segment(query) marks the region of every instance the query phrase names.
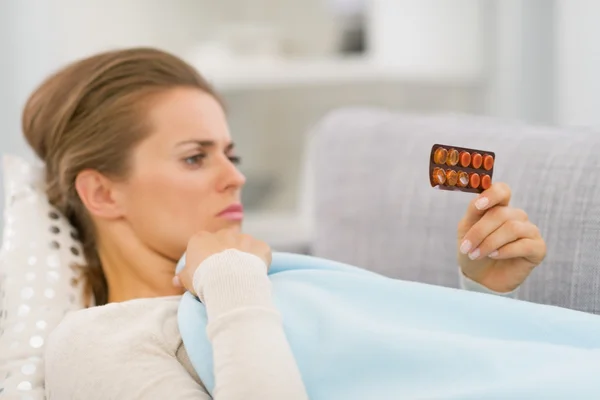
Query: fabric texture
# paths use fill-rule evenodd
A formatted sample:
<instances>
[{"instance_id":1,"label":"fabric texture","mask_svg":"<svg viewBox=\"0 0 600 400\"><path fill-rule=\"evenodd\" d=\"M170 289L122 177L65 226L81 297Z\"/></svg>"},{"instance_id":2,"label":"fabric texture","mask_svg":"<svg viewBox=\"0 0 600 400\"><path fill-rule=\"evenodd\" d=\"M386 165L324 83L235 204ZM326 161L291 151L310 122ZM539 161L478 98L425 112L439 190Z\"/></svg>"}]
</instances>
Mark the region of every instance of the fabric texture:
<instances>
[{"instance_id":1,"label":"fabric texture","mask_svg":"<svg viewBox=\"0 0 600 400\"><path fill-rule=\"evenodd\" d=\"M83 308L83 283L78 269L72 267L83 264L82 248L75 231L61 214L48 203L43 184L43 169L14 156L5 156L3 160L3 174L5 200L3 237L0 252L0 399L11 398L38 400L43 398L45 367L43 357L48 336L67 312Z\"/></svg>"},{"instance_id":2,"label":"fabric texture","mask_svg":"<svg viewBox=\"0 0 600 400\"><path fill-rule=\"evenodd\" d=\"M333 112L312 129L308 160L313 166L314 221L313 255L357 265L392 277L453 287L459 286L456 264L456 227L474 194L433 190L428 180L428 165L431 146L438 143L495 151L496 159L493 181L508 183L512 189L512 205L524 209L539 228L547 244L548 256L517 292L520 299L600 314L600 187L597 183L600 172L600 133L592 131L532 126L521 122L462 115L412 115L365 108L351 108Z\"/></svg>"},{"instance_id":3,"label":"fabric texture","mask_svg":"<svg viewBox=\"0 0 600 400\"><path fill-rule=\"evenodd\" d=\"M275 252L269 275L272 283L274 303L282 315L284 328L310 399L412 399L423 398L472 400L501 399L593 399L600 393L600 382L596 378L600 370L600 316L497 296L393 279L354 267L323 259ZM178 322L183 341L192 364L210 393L217 381L213 375L212 350L207 333L207 315L203 303L189 293L183 297L179 307Z\"/></svg>"}]
</instances>

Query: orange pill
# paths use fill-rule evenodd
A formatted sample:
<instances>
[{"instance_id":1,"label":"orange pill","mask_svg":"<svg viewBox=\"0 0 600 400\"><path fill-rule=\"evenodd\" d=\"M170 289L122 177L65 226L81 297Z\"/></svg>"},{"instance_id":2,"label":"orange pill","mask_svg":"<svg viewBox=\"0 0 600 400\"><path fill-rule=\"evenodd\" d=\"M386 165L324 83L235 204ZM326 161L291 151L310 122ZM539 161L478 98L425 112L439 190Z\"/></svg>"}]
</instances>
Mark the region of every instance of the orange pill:
<instances>
[{"instance_id":1,"label":"orange pill","mask_svg":"<svg viewBox=\"0 0 600 400\"><path fill-rule=\"evenodd\" d=\"M463 171L460 171L458 174L457 186L462 187L466 187L469 183L469 177L467 173Z\"/></svg>"},{"instance_id":2,"label":"orange pill","mask_svg":"<svg viewBox=\"0 0 600 400\"><path fill-rule=\"evenodd\" d=\"M488 154L483 157L483 165L484 169L488 171L492 169L494 164L494 158L490 155Z\"/></svg>"},{"instance_id":3,"label":"orange pill","mask_svg":"<svg viewBox=\"0 0 600 400\"><path fill-rule=\"evenodd\" d=\"M447 156L446 164L449 166L454 166L458 164L459 158L459 154L458 150L454 149L450 149L448 153L448 158Z\"/></svg>"},{"instance_id":4,"label":"orange pill","mask_svg":"<svg viewBox=\"0 0 600 400\"><path fill-rule=\"evenodd\" d=\"M470 165L471 161L471 155L470 153L466 151L462 151L460 154L460 165L463 167L467 167Z\"/></svg>"},{"instance_id":5,"label":"orange pill","mask_svg":"<svg viewBox=\"0 0 600 400\"><path fill-rule=\"evenodd\" d=\"M477 169L481 167L482 163L482 155L478 153L473 153L472 156L472 162L471 164L473 168Z\"/></svg>"},{"instance_id":6,"label":"orange pill","mask_svg":"<svg viewBox=\"0 0 600 400\"><path fill-rule=\"evenodd\" d=\"M471 173L469 177L469 186L472 188L478 188L480 184L480 176L476 173Z\"/></svg>"},{"instance_id":7,"label":"orange pill","mask_svg":"<svg viewBox=\"0 0 600 400\"><path fill-rule=\"evenodd\" d=\"M440 147L435 150L434 155L434 163L437 164L445 164L447 159L448 151L444 148Z\"/></svg>"},{"instance_id":8,"label":"orange pill","mask_svg":"<svg viewBox=\"0 0 600 400\"><path fill-rule=\"evenodd\" d=\"M485 174L481 177L481 185L482 189L486 190L490 188L491 184L491 178L489 175Z\"/></svg>"},{"instance_id":9,"label":"orange pill","mask_svg":"<svg viewBox=\"0 0 600 400\"><path fill-rule=\"evenodd\" d=\"M446 179L446 175L443 169L439 168L435 168L433 171L432 175L433 181L435 185L442 185L445 183Z\"/></svg>"},{"instance_id":10,"label":"orange pill","mask_svg":"<svg viewBox=\"0 0 600 400\"><path fill-rule=\"evenodd\" d=\"M457 184L458 178L458 174L456 171L452 170L447 170L446 173L446 179L447 185L451 186L455 186Z\"/></svg>"}]
</instances>

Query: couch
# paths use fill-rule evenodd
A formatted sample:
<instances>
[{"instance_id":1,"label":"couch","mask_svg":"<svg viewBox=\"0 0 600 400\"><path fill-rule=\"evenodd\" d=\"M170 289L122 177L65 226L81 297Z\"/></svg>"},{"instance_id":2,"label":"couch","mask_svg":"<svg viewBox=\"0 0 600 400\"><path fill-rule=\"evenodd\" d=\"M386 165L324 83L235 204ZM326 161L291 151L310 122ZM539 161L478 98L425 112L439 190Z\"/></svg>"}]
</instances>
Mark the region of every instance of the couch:
<instances>
[{"instance_id":1,"label":"couch","mask_svg":"<svg viewBox=\"0 0 600 400\"><path fill-rule=\"evenodd\" d=\"M405 115L378 109L350 108L333 112L317 124L312 131L308 156L310 165L311 213L314 217L311 254L361 266L391 277L453 287L458 286L458 269L456 261L456 226L474 194L433 190L428 179L428 156L434 142L494 151L497 158L493 179L509 183L513 192L512 205L525 209L540 229L548 247L547 257L519 290L520 299L600 314L600 136L598 132L527 125L521 122L460 115Z\"/></svg>"}]
</instances>

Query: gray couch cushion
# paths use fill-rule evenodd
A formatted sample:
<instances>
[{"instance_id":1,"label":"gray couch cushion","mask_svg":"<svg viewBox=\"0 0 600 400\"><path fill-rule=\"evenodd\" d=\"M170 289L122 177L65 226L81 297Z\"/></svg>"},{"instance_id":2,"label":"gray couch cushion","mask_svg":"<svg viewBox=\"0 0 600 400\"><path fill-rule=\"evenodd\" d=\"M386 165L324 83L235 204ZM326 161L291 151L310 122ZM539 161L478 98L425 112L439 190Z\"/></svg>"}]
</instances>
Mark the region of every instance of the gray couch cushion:
<instances>
[{"instance_id":1,"label":"gray couch cushion","mask_svg":"<svg viewBox=\"0 0 600 400\"><path fill-rule=\"evenodd\" d=\"M428 178L428 156L433 143L443 143L494 151L497 158L493 180L507 182L513 189L513 205L525 209L532 220L539 226L548 246L548 257L520 290L519 297L531 301L562 306L600 314L600 247L600 133L529 126L523 123L457 115L420 116L396 114L380 110L364 109L346 109L331 113L315 127L309 153L314 167L315 218L313 254L358 265L392 277L456 287L458 283L456 256L456 226L474 194L440 191L431 189Z\"/></svg>"}]
</instances>

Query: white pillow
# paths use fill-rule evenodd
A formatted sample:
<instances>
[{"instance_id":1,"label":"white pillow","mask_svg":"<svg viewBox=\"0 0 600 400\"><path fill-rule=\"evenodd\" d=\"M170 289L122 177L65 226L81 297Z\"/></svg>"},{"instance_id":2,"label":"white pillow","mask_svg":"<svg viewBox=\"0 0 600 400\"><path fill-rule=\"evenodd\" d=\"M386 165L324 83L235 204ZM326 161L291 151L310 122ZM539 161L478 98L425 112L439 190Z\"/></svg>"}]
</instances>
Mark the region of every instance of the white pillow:
<instances>
[{"instance_id":1,"label":"white pillow","mask_svg":"<svg viewBox=\"0 0 600 400\"><path fill-rule=\"evenodd\" d=\"M56 327L67 312L83 308L83 283L79 272L71 266L83 263L82 247L72 226L56 209L49 204L44 190L43 169L14 156L4 156L5 211L3 216L4 224L3 242L0 251L0 398L44 399L44 380L43 357L46 340L50 332Z\"/></svg>"}]
</instances>

